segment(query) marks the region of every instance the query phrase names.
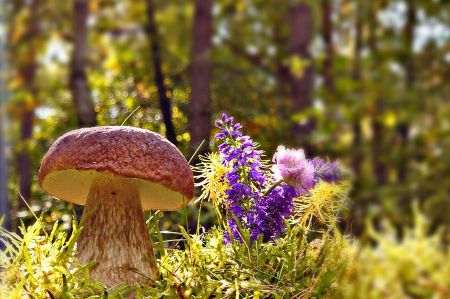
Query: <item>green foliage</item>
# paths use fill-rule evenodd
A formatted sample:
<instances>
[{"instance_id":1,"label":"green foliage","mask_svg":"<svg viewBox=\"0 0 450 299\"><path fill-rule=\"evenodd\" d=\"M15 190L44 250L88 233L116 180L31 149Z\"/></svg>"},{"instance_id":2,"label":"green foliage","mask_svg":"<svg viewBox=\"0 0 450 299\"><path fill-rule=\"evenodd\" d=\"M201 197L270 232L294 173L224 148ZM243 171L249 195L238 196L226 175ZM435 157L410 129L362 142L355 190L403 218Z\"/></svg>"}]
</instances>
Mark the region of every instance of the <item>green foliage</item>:
<instances>
[{"instance_id":1,"label":"green foliage","mask_svg":"<svg viewBox=\"0 0 450 299\"><path fill-rule=\"evenodd\" d=\"M166 257L161 259L161 272L164 277L163 281L179 292L190 298L207 298L212 295L221 298L264 298L268 297L279 298L293 297L298 298L308 298L322 295L328 291L335 275L339 273L341 264L339 257L341 245L339 238L331 239L329 235L324 235L322 239L307 243L305 232L301 226L297 225L290 229L283 238L278 239L273 243L256 242L252 244L235 242L230 246L223 245L223 230L215 229L202 235L189 235L184 231L183 235L186 239L186 250L172 250L167 253Z\"/></svg>"},{"instance_id":2,"label":"green foliage","mask_svg":"<svg viewBox=\"0 0 450 299\"><path fill-rule=\"evenodd\" d=\"M427 219L415 208L415 227L402 230L402 237L398 236L398 231L386 220L381 231L368 224L370 241L366 244L346 240L336 229L336 214L325 212L334 210L326 207L338 204L346 192L346 184L338 185L329 184L322 186L318 185L304 206L310 207L288 220L285 235L271 242L264 243L259 239L252 243L248 242L249 236L243 236L243 242L235 241L228 245L223 244L224 228L215 227L204 233L190 234L181 226L181 233L169 232L178 236L173 240L165 240L160 229L161 212L153 212L147 222L159 257L160 277L153 287L138 285L133 286L119 285L109 289L100 283L89 279L89 265L80 265L76 258L76 241L81 231L75 220L71 237L56 222L48 233L40 216L33 225L26 227L22 224L19 234L9 232L1 228L0 237L6 248L0 255L0 298L93 298L124 298L132 294L139 298L376 298L448 298L450 291L450 250L442 245L443 233L429 234ZM302 216L310 220L302 221Z\"/></svg>"},{"instance_id":3,"label":"green foliage","mask_svg":"<svg viewBox=\"0 0 450 299\"><path fill-rule=\"evenodd\" d=\"M369 235L372 241L376 243L375 248L372 244L361 245L357 242L349 243L343 254L348 261L347 267L337 282L339 286L336 293L332 294L330 298L450 298L450 251L448 247L442 245L443 233L439 232L430 235L426 217L415 208L415 223L414 227L404 229L400 238L398 232L388 221L383 222L383 230L375 230L372 224L369 225Z\"/></svg>"},{"instance_id":4,"label":"green foliage","mask_svg":"<svg viewBox=\"0 0 450 299\"><path fill-rule=\"evenodd\" d=\"M287 231L286 236L273 243L265 244L258 242L250 246L244 243L235 243L231 246L223 245L223 230L216 229L201 235L191 235L183 230L182 234L185 239L185 250L158 248L164 251L159 260L162 278L156 282L154 287L138 286L120 286L108 291L102 284L89 280L89 267L80 265L76 261L74 246L80 231L75 224L72 236L67 240L67 234L55 225L51 233L42 235L42 223L40 219L27 228L21 227L22 236L2 230L2 239L7 241L7 249L1 254L1 263L2 269L0 294L1 298L20 298L27 295L33 298L87 298L99 298L106 293L112 298L120 297L130 292L148 298L206 298L210 296L216 296L220 298L264 298L270 295L279 298L295 296L299 298L309 298L327 293L333 280L343 264L339 257L342 242L339 238L331 239L328 235L308 243L304 231L300 224Z\"/></svg>"},{"instance_id":5,"label":"green foliage","mask_svg":"<svg viewBox=\"0 0 450 299\"><path fill-rule=\"evenodd\" d=\"M303 298L311 298L321 296L329 292L336 276L341 272L344 262L341 256L343 240L339 235L324 234L310 243L307 238L307 231L300 222L292 219L285 236L271 243L262 243L261 239L251 244L246 242L234 242L229 246L223 244L224 229L215 228L203 234L189 234L181 227L181 234L184 249L168 248L159 228L161 213L156 212L148 219L149 226L155 245L160 257L158 261L161 275L153 287L121 285L109 290L103 284L89 280L89 266L77 264L75 244L81 231L75 221L70 239L56 222L51 232L46 232L41 218L27 228L22 225L20 235L2 229L1 237L7 247L1 254L0 298L21 298L27 295L33 298L101 298L106 294L111 298L122 298L132 293L138 298L205 298L212 296L219 298L284 298L288 297Z\"/></svg>"},{"instance_id":6,"label":"green foliage","mask_svg":"<svg viewBox=\"0 0 450 299\"><path fill-rule=\"evenodd\" d=\"M89 279L89 265L82 265L77 262L75 255L75 245L81 231L74 220L72 233L69 238L67 233L56 221L49 234L44 230L45 225L41 217L33 224L27 227L22 224L20 228L20 234L12 233L0 227L0 241L5 244L6 249L0 252L0 266L2 270L0 277L0 298L62 298L66 299L73 298L101 298L106 289L103 285ZM124 288L120 286L110 293L119 296ZM0 224L4 221L2 217Z\"/></svg>"}]
</instances>

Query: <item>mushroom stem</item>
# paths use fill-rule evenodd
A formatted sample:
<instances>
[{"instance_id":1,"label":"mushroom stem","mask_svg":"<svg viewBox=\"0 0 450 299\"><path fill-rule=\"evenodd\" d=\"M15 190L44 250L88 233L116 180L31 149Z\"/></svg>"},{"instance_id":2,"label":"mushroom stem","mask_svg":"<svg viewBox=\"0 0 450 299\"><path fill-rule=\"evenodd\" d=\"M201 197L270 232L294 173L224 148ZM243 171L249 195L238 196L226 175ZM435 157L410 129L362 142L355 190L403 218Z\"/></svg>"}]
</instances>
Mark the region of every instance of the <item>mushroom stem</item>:
<instances>
[{"instance_id":1,"label":"mushroom stem","mask_svg":"<svg viewBox=\"0 0 450 299\"><path fill-rule=\"evenodd\" d=\"M77 245L79 261L86 263L92 261L96 263L91 272L91 278L99 280L109 287L124 282L131 284L151 284L159 275L148 230L144 218L142 209L137 190L131 180L99 175L92 183L82 218L83 229Z\"/></svg>"}]
</instances>

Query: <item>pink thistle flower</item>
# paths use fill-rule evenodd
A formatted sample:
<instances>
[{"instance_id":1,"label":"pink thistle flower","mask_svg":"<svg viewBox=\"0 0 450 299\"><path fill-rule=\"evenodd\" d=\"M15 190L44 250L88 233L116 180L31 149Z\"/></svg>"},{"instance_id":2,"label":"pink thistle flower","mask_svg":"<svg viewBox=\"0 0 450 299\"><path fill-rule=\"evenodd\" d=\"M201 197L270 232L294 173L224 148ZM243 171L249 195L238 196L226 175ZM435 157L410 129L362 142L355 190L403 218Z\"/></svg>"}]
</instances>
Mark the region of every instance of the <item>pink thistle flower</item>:
<instances>
[{"instance_id":1,"label":"pink thistle flower","mask_svg":"<svg viewBox=\"0 0 450 299\"><path fill-rule=\"evenodd\" d=\"M299 191L300 195L307 194L314 185L314 167L306 158L303 149L287 149L283 146L279 146L273 158L273 162L276 162L272 169L276 179L280 180L283 179L287 183L291 185Z\"/></svg>"}]
</instances>

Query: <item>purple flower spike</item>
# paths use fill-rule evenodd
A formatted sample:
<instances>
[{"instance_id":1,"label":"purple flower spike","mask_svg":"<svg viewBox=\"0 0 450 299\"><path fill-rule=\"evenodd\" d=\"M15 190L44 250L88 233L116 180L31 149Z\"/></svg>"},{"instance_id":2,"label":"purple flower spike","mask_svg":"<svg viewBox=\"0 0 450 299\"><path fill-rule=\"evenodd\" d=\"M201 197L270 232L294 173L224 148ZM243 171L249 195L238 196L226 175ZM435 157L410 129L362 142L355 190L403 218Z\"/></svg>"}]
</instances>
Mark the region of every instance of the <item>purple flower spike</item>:
<instances>
[{"instance_id":1,"label":"purple flower spike","mask_svg":"<svg viewBox=\"0 0 450 299\"><path fill-rule=\"evenodd\" d=\"M233 124L233 118L223 114L220 120L216 121L216 126L222 131L215 136L221 143L218 147L222 164L233 168L225 174L223 179L228 182L229 188L225 191L226 197L224 206L228 214L227 225L235 240L242 241L242 237L239 231L239 227L248 231L252 242L262 236L263 241L268 241L280 236L285 229L285 219L292 214L293 198L300 196L298 190L285 183L275 187L268 195L263 192L275 183L273 177L267 173L267 169L261 159L262 152L256 149L256 145L250 137L242 134L240 130L242 127L239 123ZM228 230L224 235L224 242L228 244L231 240ZM235 218L240 222L238 227ZM309 180L305 186L309 186Z\"/></svg>"}]
</instances>

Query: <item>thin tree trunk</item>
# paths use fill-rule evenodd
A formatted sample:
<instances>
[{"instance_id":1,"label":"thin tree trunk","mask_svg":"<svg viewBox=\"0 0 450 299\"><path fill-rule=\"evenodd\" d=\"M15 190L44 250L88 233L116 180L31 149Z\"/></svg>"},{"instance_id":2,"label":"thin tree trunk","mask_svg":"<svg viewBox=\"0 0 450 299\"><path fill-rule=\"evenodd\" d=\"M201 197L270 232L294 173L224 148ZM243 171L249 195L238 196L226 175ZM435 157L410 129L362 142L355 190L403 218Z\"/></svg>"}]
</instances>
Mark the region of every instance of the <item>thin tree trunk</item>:
<instances>
[{"instance_id":1,"label":"thin tree trunk","mask_svg":"<svg viewBox=\"0 0 450 299\"><path fill-rule=\"evenodd\" d=\"M189 105L189 113L190 149L192 155L201 142L205 140L204 147L200 149L200 153L205 153L208 149L210 132L211 120L210 89L211 74L212 70L211 57L212 19L212 0L195 0L196 7L193 28L193 40L191 70L191 97Z\"/></svg>"},{"instance_id":2,"label":"thin tree trunk","mask_svg":"<svg viewBox=\"0 0 450 299\"><path fill-rule=\"evenodd\" d=\"M365 202L358 202L358 193L361 189L361 184L362 180L361 178L362 172L361 167L363 159L362 144L362 135L361 118L360 113L356 112L352 119L353 141L353 147L354 151L352 157L352 167L354 174L354 187L352 190L352 196L355 200L351 206L350 218L351 224L351 232L355 235L359 235L362 233L364 225L364 220L362 216L364 214ZM362 36L363 28L363 8L362 1L356 1L355 18L355 25L354 23L355 34L354 38L355 42L353 51L354 53L352 76L356 86L356 94L359 96L361 88L360 86L362 77L361 66L361 53L363 46L363 40Z\"/></svg>"},{"instance_id":3,"label":"thin tree trunk","mask_svg":"<svg viewBox=\"0 0 450 299\"><path fill-rule=\"evenodd\" d=\"M32 139L33 124L35 103L24 105L24 107L21 118L21 129L20 133L21 149L18 155L19 189L22 198L27 201L30 199L31 195L32 163L29 150L29 145ZM27 47L26 58L23 59L23 63L20 67L20 74L24 79L25 85L34 103L38 96L38 95L35 83L35 76L37 67L36 58L37 53L36 44L36 39L39 31L37 11L39 5L38 0L32 0L29 6L30 13L27 25L28 25L28 29L24 39L27 43ZM22 199L19 199L19 208L24 206Z\"/></svg>"},{"instance_id":4,"label":"thin tree trunk","mask_svg":"<svg viewBox=\"0 0 450 299\"><path fill-rule=\"evenodd\" d=\"M362 11L361 13L362 6L360 1L358 1L356 9L355 32L354 62L352 73L352 77L354 81L360 83L361 79L361 52L363 45L362 34L363 24ZM362 142L362 134L361 121L358 113L357 115L354 116L352 125L354 138L353 143L355 151L353 155L352 163L352 167L356 178L360 178L361 172L362 154L361 150Z\"/></svg>"},{"instance_id":5,"label":"thin tree trunk","mask_svg":"<svg viewBox=\"0 0 450 299\"><path fill-rule=\"evenodd\" d=\"M273 70L275 73L277 85L277 91L280 96L275 103L276 107L275 111L280 118L283 119L289 120L292 115L292 111L290 109L286 109L291 103L293 106L291 75L289 67L285 62L285 55L279 51L275 57L274 60L275 65ZM275 19L272 27L273 35L273 43L277 45L281 45L290 44L291 37L289 35L285 34L279 30L279 24L286 20L280 17ZM293 136L293 130L296 128L290 124L291 126L290 136ZM286 107L286 99L291 99ZM261 56L261 62L263 59ZM269 71L270 74L272 71Z\"/></svg>"},{"instance_id":6,"label":"thin tree trunk","mask_svg":"<svg viewBox=\"0 0 450 299\"><path fill-rule=\"evenodd\" d=\"M22 4L17 3L13 3L12 7L9 13L11 17L9 29L7 35L5 39L5 56L9 56L15 53L15 44L17 41L13 39L14 28L16 28L17 18L19 12L22 8ZM17 233L18 229L17 214L21 200L10 201L9 212L9 218L11 232L12 231ZM2 59L6 57L1 57L2 61L1 63L3 68L6 68L7 59ZM21 60L15 60L16 64L16 68L20 71L21 70L20 63L16 63ZM18 152L15 157L17 162L14 166L15 166L18 171ZM1 106L0 108L4 109L5 98L2 98ZM5 85L1 86L3 92L2 95L5 95L6 91ZM2 79L3 80L7 79L4 77L5 73L1 73ZM2 121L6 121L5 120L6 115L3 115ZM0 11L0 14L5 17L2 13L7 13L4 11ZM7 173L6 165L3 171ZM3 109L0 113L5 113ZM7 83L3 81L3 85ZM20 177L20 173L18 173L19 179ZM8 205L4 202L4 206ZM7 179L7 178L4 174L4 178ZM6 123L4 122L1 124L3 125ZM8 163L7 159L5 162Z\"/></svg>"},{"instance_id":7,"label":"thin tree trunk","mask_svg":"<svg viewBox=\"0 0 450 299\"><path fill-rule=\"evenodd\" d=\"M75 0L73 8L73 35L74 47L72 57L70 79L70 86L75 110L77 117L79 127L91 127L97 125L96 114L94 104L91 97L86 72L87 48L87 19L89 11L88 10L88 0Z\"/></svg>"},{"instance_id":8,"label":"thin tree trunk","mask_svg":"<svg viewBox=\"0 0 450 299\"><path fill-rule=\"evenodd\" d=\"M407 9L407 21L404 30L406 47L407 55L407 59L405 59L406 77L406 82L408 87L412 87L416 80L415 77L415 69L413 55L413 46L415 37L414 32L417 22L415 0L408 0L407 3L408 4Z\"/></svg>"},{"instance_id":9,"label":"thin tree trunk","mask_svg":"<svg viewBox=\"0 0 450 299\"><path fill-rule=\"evenodd\" d=\"M386 160L384 149L384 145L385 131L380 115L382 115L384 108L383 100L380 91L377 91L371 125L373 134L372 147L373 145L372 156L373 166L377 182L380 186L388 184L388 171L389 171ZM373 7L369 9L369 41L368 41L373 59L373 66L374 70L380 67L380 59L378 49L376 31L378 24ZM375 80L380 76L379 72L375 72Z\"/></svg>"},{"instance_id":10,"label":"thin tree trunk","mask_svg":"<svg viewBox=\"0 0 450 299\"><path fill-rule=\"evenodd\" d=\"M5 88L5 84L4 77L6 68L5 63L5 46L6 36L0 36L0 216L5 215L5 218L2 226L9 230L11 227L10 218L10 206L8 196L8 164L6 154L5 126L5 122L4 105L2 104L6 101L7 93ZM4 24L4 17L3 12L0 12L0 26ZM4 244L0 241L0 249L4 249Z\"/></svg>"},{"instance_id":11,"label":"thin tree trunk","mask_svg":"<svg viewBox=\"0 0 450 299\"><path fill-rule=\"evenodd\" d=\"M332 36L333 32L332 13L332 6L329 0L322 0L321 4L322 8L322 37L324 41L325 47L325 59L322 67L322 71L324 79L324 85L326 89L330 96L334 96L335 90L334 80L333 75L333 63L334 53Z\"/></svg>"},{"instance_id":12,"label":"thin tree trunk","mask_svg":"<svg viewBox=\"0 0 450 299\"><path fill-rule=\"evenodd\" d=\"M405 47L406 54L404 58L404 65L406 78L405 79L405 84L407 93L413 89L415 84L415 70L413 53L414 31L417 22L416 19L416 15L415 0L407 0L407 16L404 29ZM409 123L404 119L397 125L397 130L400 141L400 146L402 150L407 151L408 149ZM405 181L407 174L407 153L403 153L403 159L400 159L398 166L398 180L400 183Z\"/></svg>"},{"instance_id":13,"label":"thin tree trunk","mask_svg":"<svg viewBox=\"0 0 450 299\"><path fill-rule=\"evenodd\" d=\"M0 95L0 216L5 215L6 218L2 226L10 230L10 217L9 213L10 213L8 194L8 171L7 173L8 166L6 154L6 141L4 137L4 132L5 132L3 116L4 116L3 111L3 91ZM4 248L2 244L0 244L0 248ZM2 70L0 68L0 73Z\"/></svg>"},{"instance_id":14,"label":"thin tree trunk","mask_svg":"<svg viewBox=\"0 0 450 299\"><path fill-rule=\"evenodd\" d=\"M314 79L313 63L311 54L309 48L312 40L313 30L313 13L311 7L306 4L300 3L291 6L291 30L290 37L291 53L299 57L308 63L301 77L291 73L290 78L292 91L293 109L293 113L298 113L310 107L312 103L312 94ZM293 132L294 142L301 145L306 148L308 154L311 154L312 148L309 138L314 126L314 121L310 119L301 124L297 123L293 125Z\"/></svg>"},{"instance_id":15,"label":"thin tree trunk","mask_svg":"<svg viewBox=\"0 0 450 299\"><path fill-rule=\"evenodd\" d=\"M162 113L163 119L165 126L167 139L176 145L177 143L176 136L172 120L172 114L171 103L166 93L166 88L164 84L164 76L162 72L160 46L156 23L155 22L155 9L153 0L146 0L147 8L146 6L147 19L147 23L146 30L150 44L153 68L154 68L154 78L158 91L160 108Z\"/></svg>"},{"instance_id":16,"label":"thin tree trunk","mask_svg":"<svg viewBox=\"0 0 450 299\"><path fill-rule=\"evenodd\" d=\"M31 140L32 136L34 113L34 109L29 109L25 108L27 109L23 113L21 121L21 145L22 149L19 153L18 160L19 182L19 187L21 198L27 201L31 198L31 188L32 166L32 162L29 151L29 144ZM19 206L24 206L21 200Z\"/></svg>"}]
</instances>

